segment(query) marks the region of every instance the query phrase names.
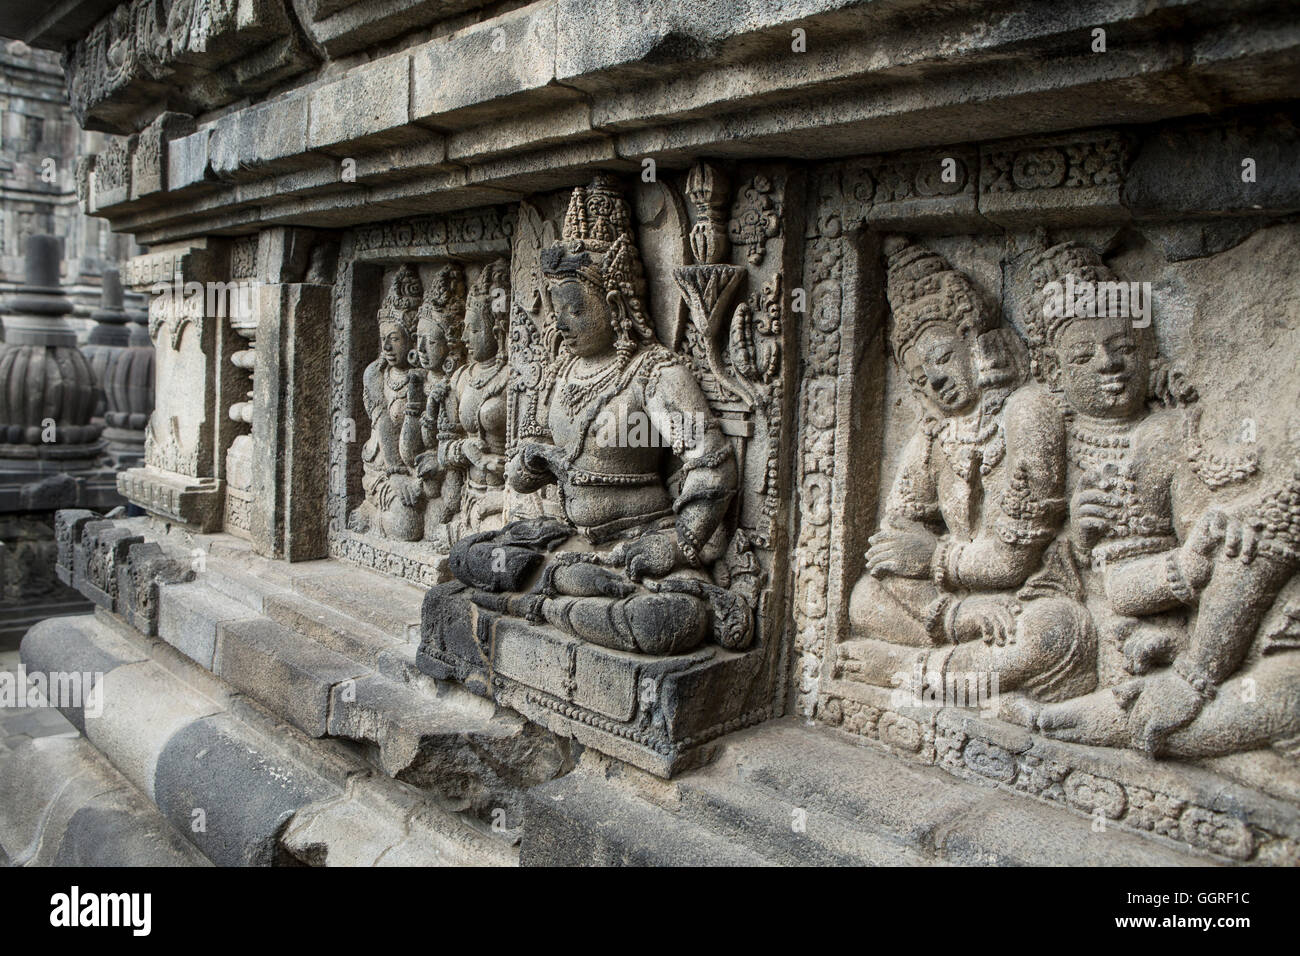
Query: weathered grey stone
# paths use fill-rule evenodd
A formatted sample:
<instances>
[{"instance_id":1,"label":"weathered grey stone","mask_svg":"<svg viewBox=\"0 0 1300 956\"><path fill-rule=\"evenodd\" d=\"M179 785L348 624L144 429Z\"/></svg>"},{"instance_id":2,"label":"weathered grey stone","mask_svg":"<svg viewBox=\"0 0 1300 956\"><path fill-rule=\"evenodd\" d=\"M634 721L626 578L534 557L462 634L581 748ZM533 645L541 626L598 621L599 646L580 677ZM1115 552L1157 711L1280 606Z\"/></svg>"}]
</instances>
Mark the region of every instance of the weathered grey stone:
<instances>
[{"instance_id":1,"label":"weathered grey stone","mask_svg":"<svg viewBox=\"0 0 1300 956\"><path fill-rule=\"evenodd\" d=\"M223 595L215 592L203 579L193 581L164 585L158 589L158 636L204 668L213 669L218 637L222 625L243 619L250 619L255 616L251 610L225 600Z\"/></svg>"},{"instance_id":2,"label":"weathered grey stone","mask_svg":"<svg viewBox=\"0 0 1300 956\"><path fill-rule=\"evenodd\" d=\"M325 150L346 157L358 150L400 143L418 136L407 128L409 121L411 59L404 55L396 55L373 62L351 71L343 78L316 88L311 95L307 148Z\"/></svg>"},{"instance_id":3,"label":"weathered grey stone","mask_svg":"<svg viewBox=\"0 0 1300 956\"><path fill-rule=\"evenodd\" d=\"M259 700L273 702L274 710L309 736L320 737L326 734L332 694L340 683L357 680L365 672L362 666L313 642L299 638L291 631L271 621L254 619L240 622L226 622L220 625L220 636L213 671L236 688Z\"/></svg>"},{"instance_id":4,"label":"weathered grey stone","mask_svg":"<svg viewBox=\"0 0 1300 956\"><path fill-rule=\"evenodd\" d=\"M1300 423L1297 419L1294 160L1300 29L1286 5L1104 1L1068 8L849 2L348 0L261 0L247 11L162 4L129 0L73 37L40 27L68 49L70 97L85 122L120 134L83 164L85 203L151 249L125 268L127 286L156 295L148 319L159 389L141 465L117 479L144 517L66 515L54 524L58 572L101 606L63 635L34 631L45 667L104 666L105 715L81 720L90 741L216 862L356 863L1273 864L1299 861ZM21 507L95 504L50 466L64 451L31 437L40 413L0 447L25 479L0 489ZM113 833L149 819L106 797L75 829ZM6 581L40 535L26 525L0 536ZM38 323L6 319L6 357L16 352ZM233 287L259 290L252 311L213 299ZM67 312L41 287L25 307L33 316ZM47 253L34 287L55 285ZM20 717L11 741L43 727ZM75 435L87 461L98 434Z\"/></svg>"},{"instance_id":5,"label":"weathered grey stone","mask_svg":"<svg viewBox=\"0 0 1300 956\"><path fill-rule=\"evenodd\" d=\"M151 794L161 812L175 826L192 835L188 838L214 863L227 866L270 865L282 861L283 852L277 843L296 810L333 794L327 783L293 762L263 748L227 717L217 716L188 723L172 736L159 754Z\"/></svg>"}]
</instances>

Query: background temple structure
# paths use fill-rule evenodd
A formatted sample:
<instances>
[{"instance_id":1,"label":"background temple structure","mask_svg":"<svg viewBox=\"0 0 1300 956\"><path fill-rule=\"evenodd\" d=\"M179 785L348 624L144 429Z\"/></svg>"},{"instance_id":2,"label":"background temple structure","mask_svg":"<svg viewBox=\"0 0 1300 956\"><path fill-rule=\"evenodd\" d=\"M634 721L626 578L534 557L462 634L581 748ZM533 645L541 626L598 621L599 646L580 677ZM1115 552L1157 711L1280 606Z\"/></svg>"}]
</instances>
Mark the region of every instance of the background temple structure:
<instances>
[{"instance_id":1,"label":"background temple structure","mask_svg":"<svg viewBox=\"0 0 1300 956\"><path fill-rule=\"evenodd\" d=\"M76 166L81 207L139 245L120 282L150 304L132 339L111 298L87 347L151 348L157 397L149 417L127 389L103 418L132 517L88 503L56 513L57 574L95 609L32 625L20 650L29 675L77 675L82 691L55 701L78 733L39 737L0 752L0 847L12 863L508 865L657 863L1300 864L1300 340L1300 16L1275 2L797 2L372 0L83 0L0 14L0 31L62 55L73 114L104 143Z\"/></svg>"},{"instance_id":2,"label":"background temple structure","mask_svg":"<svg viewBox=\"0 0 1300 956\"><path fill-rule=\"evenodd\" d=\"M31 235L50 234L62 238L62 284L75 309L70 319L83 337L90 329L89 315L99 306L102 273L140 251L128 235L111 233L108 222L84 214L77 201L76 172L78 157L98 153L108 142L107 134L81 130L69 107L63 71L57 51L33 48L19 40L0 40L0 295L11 293L23 282L26 242ZM143 308L143 296L133 297L132 308Z\"/></svg>"}]
</instances>

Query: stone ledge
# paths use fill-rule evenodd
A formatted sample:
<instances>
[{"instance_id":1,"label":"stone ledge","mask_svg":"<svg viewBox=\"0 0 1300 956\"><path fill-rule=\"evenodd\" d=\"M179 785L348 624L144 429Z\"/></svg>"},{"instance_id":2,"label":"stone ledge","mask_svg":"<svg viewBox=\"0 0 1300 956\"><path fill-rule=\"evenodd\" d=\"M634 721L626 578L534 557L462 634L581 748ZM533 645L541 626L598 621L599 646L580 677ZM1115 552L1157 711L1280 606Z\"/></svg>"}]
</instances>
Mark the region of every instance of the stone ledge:
<instances>
[{"instance_id":1,"label":"stone ledge","mask_svg":"<svg viewBox=\"0 0 1300 956\"><path fill-rule=\"evenodd\" d=\"M730 737L717 763L666 784L645 780L638 773L598 759L588 760L574 773L529 792L521 865L571 865L583 862L610 865L752 864L758 860L785 865L953 865L1204 866L1208 858L1186 848L1151 841L1116 827L1096 832L1089 820L1059 813L1041 803L1017 802L978 781L956 781L934 768L910 766L881 751L854 744L823 728L784 718Z\"/></svg>"},{"instance_id":2,"label":"stone ledge","mask_svg":"<svg viewBox=\"0 0 1300 956\"><path fill-rule=\"evenodd\" d=\"M148 666L137 675L106 667L105 687L136 679L163 682L147 696L176 721L154 714L139 746L112 736L120 719L112 714L98 720L88 736L138 764L137 785L147 791L151 774L146 764L157 757L157 744L202 715L190 712L205 699L224 711L238 691L311 738L337 738L365 747L372 768L439 794L488 821L496 809L506 810L506 833L518 829L519 788L567 771L570 761L566 742L458 687L433 682L416 670L413 639L418 639L419 606L424 592L408 584L327 560L290 565L253 556L246 543L226 536L194 538L175 533L134 546L118 575L133 575L132 556L198 551L192 581L158 584L157 636L166 644L149 652ZM69 653L59 628L50 626L29 641L25 654L45 660ZM77 558L103 535L137 529L135 522L85 522L72 552ZM79 660L102 640L100 621L85 618L74 656ZM130 612L137 592L124 589L107 609L123 615ZM184 691L175 682L197 688L192 663L206 673L207 690ZM157 661L182 661L169 674L157 671ZM131 726L143 702L120 717Z\"/></svg>"},{"instance_id":3,"label":"stone ledge","mask_svg":"<svg viewBox=\"0 0 1300 956\"><path fill-rule=\"evenodd\" d=\"M1295 23L1259 16L1231 26L1232 43L1218 36L1227 28L1209 6L1194 4L1176 11L1186 43L1153 41L1153 19L1162 13L1104 2L1063 14L1021 17L978 31L986 12L975 10L943 23L941 35L872 6L851 9L840 2L808 2L750 22L713 24L663 2L659 20L622 5L597 13L576 0L532 4L291 91L218 119L212 129L211 170L246 182L280 166L304 170L318 160L317 147L342 155L383 145L391 157L392 144L420 133L415 125L450 133L460 142L454 156L473 183L501 190L530 188L511 167L549 144L556 134L545 125L520 136L519 112L562 113L568 137L605 137L616 160L637 165L647 156L666 166L683 166L702 153L733 157L790 156L811 159L1030 135L1077 127L1079 115L1096 124L1147 123L1206 111L1206 84L1222 90L1214 109L1285 99L1294 85L1294 51L1300 38ZM327 178L293 185L294 172L280 177L275 194L251 195L231 186L201 201L190 198L152 210L128 204L115 208L114 227L142 234L149 242L265 220L306 225L324 222L300 207L297 218L286 203L292 194L339 184L336 169ZM347 89L350 101L386 104L364 125L311 138L308 101L321 103ZM489 200L439 185L435 179L409 198L421 208L465 208ZM371 196L359 175L353 212L340 210L335 224L373 220L394 197ZM627 20L616 49L592 48L591 20ZM1105 22L1113 49L1103 57L1089 53L1087 25ZM558 187L586 179L597 160L578 151ZM787 27L796 23L810 32L809 53L791 54ZM411 89L409 118L387 86L409 72ZM1042 66L1028 82L1017 60L1033 50ZM176 184L205 182L207 174L189 163ZM270 112L285 113L262 140L253 136ZM913 76L924 65L929 92L920 99ZM963 29L960 55L954 56L951 36ZM1106 215L1107 199L1098 198L1091 216ZM524 72L509 69L526 52ZM259 155L239 153L256 141Z\"/></svg>"},{"instance_id":4,"label":"stone ledge","mask_svg":"<svg viewBox=\"0 0 1300 956\"><path fill-rule=\"evenodd\" d=\"M907 761L944 770L955 777L994 787L1014 798L1036 800L1040 806L1052 807L1063 820L1082 816L1160 842L1170 842L1227 860L1268 864L1295 864L1300 858L1300 823L1290 805L1255 789L1260 781L1236 782L1220 771L1232 762L1215 762L1216 768L1153 760L1135 752L1082 746L1050 740L994 718L960 708L894 707L890 690L837 680L823 688L817 719Z\"/></svg>"},{"instance_id":5,"label":"stone ledge","mask_svg":"<svg viewBox=\"0 0 1300 956\"><path fill-rule=\"evenodd\" d=\"M444 801L378 774L356 752L329 741L313 741L276 720L161 642L151 642L102 610L95 616L47 621L24 642L23 659L30 669L69 670L95 665L106 668L101 686L102 715L81 715L89 733L87 752L109 758L170 823L211 860L222 865L249 865L327 860L334 845L350 847L341 858L356 858L355 831L330 808L361 801L369 808L371 826L377 830L373 861L391 852L409 864L434 865L472 860L511 863L509 840L459 812L462 801ZM296 844L282 839L300 818L312 839ZM367 779L364 795L358 797L350 782ZM58 771L40 775L52 785L63 781ZM6 848L14 855L12 840L5 836ZM123 652L123 644L136 648L136 653Z\"/></svg>"},{"instance_id":6,"label":"stone ledge","mask_svg":"<svg viewBox=\"0 0 1300 956\"><path fill-rule=\"evenodd\" d=\"M59 736L30 741L0 759L0 843L12 866L205 866L211 863L167 822L141 793L132 787L84 738Z\"/></svg>"}]
</instances>

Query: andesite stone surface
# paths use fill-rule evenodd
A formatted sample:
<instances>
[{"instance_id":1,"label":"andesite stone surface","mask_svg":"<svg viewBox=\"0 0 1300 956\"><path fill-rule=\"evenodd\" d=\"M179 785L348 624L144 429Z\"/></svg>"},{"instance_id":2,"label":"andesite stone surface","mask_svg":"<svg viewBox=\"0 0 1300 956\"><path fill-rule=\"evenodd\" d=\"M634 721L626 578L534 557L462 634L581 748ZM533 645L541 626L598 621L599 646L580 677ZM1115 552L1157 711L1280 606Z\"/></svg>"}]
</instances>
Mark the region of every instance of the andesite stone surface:
<instances>
[{"instance_id":1,"label":"andesite stone surface","mask_svg":"<svg viewBox=\"0 0 1300 956\"><path fill-rule=\"evenodd\" d=\"M103 415L119 444L138 428L140 452L116 487L142 514L104 517L103 501L60 500L52 560L94 611L31 626L21 647L28 670L96 673L97 700L59 707L81 736L28 743L0 756L16 810L0 813L0 846L12 861L163 859L214 864L1300 865L1300 283L1291 267L1300 244L1300 20L1282 2L1009 4L679 2L264 0L246 9L198 0L132 0L50 19L28 41L65 47L70 96L80 121L115 138L86 164L85 208L149 247L123 267L122 285L151 297L147 326L157 402L143 419L143 367L124 374ZM27 348L59 320L6 317L6 350ZM101 345L142 353L108 296ZM50 782L68 773L96 784L73 800ZM89 403L68 441L98 441ZM41 289L18 305L53 317Z\"/></svg>"}]
</instances>

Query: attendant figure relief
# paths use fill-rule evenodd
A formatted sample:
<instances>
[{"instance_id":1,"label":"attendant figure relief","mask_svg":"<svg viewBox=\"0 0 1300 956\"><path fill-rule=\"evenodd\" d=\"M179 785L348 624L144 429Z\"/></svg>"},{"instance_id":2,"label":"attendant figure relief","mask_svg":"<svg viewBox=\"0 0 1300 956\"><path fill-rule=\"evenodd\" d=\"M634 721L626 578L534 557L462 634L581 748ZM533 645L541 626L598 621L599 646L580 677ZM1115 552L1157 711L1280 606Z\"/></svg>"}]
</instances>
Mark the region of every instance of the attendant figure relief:
<instances>
[{"instance_id":1,"label":"attendant figure relief","mask_svg":"<svg viewBox=\"0 0 1300 956\"><path fill-rule=\"evenodd\" d=\"M412 387L411 351L414 343L416 318L424 292L417 271L407 263L397 270L377 312L380 353L363 371L363 406L370 422L370 434L362 448L364 503L350 517L350 524L361 531L366 529L399 541L418 541L424 534L423 491L420 479L413 472L413 461L403 457L402 434Z\"/></svg>"},{"instance_id":2,"label":"attendant figure relief","mask_svg":"<svg viewBox=\"0 0 1300 956\"><path fill-rule=\"evenodd\" d=\"M611 179L603 176L573 193L560 240L542 251L541 266L561 343L557 359L546 369L539 387L536 440L521 440L505 470L512 488L523 495L553 486L563 515L515 521L500 531L471 535L452 549L450 564L458 582L433 590L425 608L467 598L498 613L548 625L585 641L620 650L657 655L685 653L711 637L729 646L743 646L752 629L744 601L713 583L709 571L730 540L725 520L738 484L734 454L685 360L659 343L645 305L645 281L628 205ZM624 441L627 430L608 427L619 420L650 422L648 440Z\"/></svg>"},{"instance_id":3,"label":"attendant figure relief","mask_svg":"<svg viewBox=\"0 0 1300 956\"><path fill-rule=\"evenodd\" d=\"M893 237L886 241L892 349L897 365L926 410L921 425L905 450L877 532L870 540L865 571L849 598L850 638L838 647L837 673L883 687L911 683L941 689L951 680L974 678L1002 693L1015 690L1037 700L1061 700L1092 690L1096 681L1096 632L1081 600L1082 586L1059 534L1065 522L1066 434L1056 403L1043 388L1022 387L1025 376L1023 345L967 277L924 248Z\"/></svg>"},{"instance_id":4,"label":"attendant figure relief","mask_svg":"<svg viewBox=\"0 0 1300 956\"><path fill-rule=\"evenodd\" d=\"M1053 737L1087 744L1134 747L1158 755L1193 758L1272 746L1292 756L1300 755L1300 661L1293 641L1260 634L1261 624L1300 560L1300 471L1253 503L1232 511L1212 507L1178 521L1180 471L1191 471L1210 487L1218 487L1197 467L1195 421L1182 406L1195 397L1158 361L1154 333L1126 316L1062 315L1049 299L1059 283L1118 281L1097 255L1082 245L1067 243L1050 248L1036 258L1025 318L1039 375L1059 400L1068 435L1071 548L1089 572L1089 606L1105 641L1121 649L1124 680L1076 699L1041 705L1023 700L1006 709L1007 716ZM1242 478L1254 469L1250 467L1219 469Z\"/></svg>"}]
</instances>

